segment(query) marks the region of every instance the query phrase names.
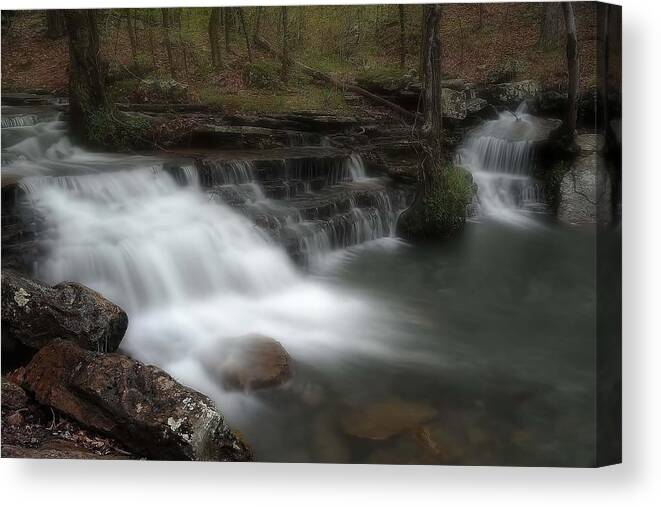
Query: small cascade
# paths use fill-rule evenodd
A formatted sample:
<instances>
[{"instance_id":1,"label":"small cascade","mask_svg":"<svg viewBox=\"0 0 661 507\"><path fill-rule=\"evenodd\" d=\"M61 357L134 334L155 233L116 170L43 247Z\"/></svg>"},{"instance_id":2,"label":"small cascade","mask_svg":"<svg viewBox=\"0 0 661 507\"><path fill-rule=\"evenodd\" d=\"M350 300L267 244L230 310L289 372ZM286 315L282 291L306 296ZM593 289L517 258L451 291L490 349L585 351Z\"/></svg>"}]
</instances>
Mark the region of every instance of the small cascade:
<instances>
[{"instance_id":1,"label":"small cascade","mask_svg":"<svg viewBox=\"0 0 661 507\"><path fill-rule=\"evenodd\" d=\"M470 170L478 187L479 213L492 218L519 224L529 222L522 211L544 211L544 194L542 184L533 178L536 143L544 139L556 124L528 115L524 102L515 113L507 111L500 113L498 119L487 121L470 134L460 149L458 155L458 163Z\"/></svg>"},{"instance_id":2,"label":"small cascade","mask_svg":"<svg viewBox=\"0 0 661 507\"><path fill-rule=\"evenodd\" d=\"M15 116L3 117L1 122L1 126L3 129L8 128L22 127L31 126L35 125L39 120L38 116L34 114L27 114L23 115L19 115Z\"/></svg>"}]
</instances>

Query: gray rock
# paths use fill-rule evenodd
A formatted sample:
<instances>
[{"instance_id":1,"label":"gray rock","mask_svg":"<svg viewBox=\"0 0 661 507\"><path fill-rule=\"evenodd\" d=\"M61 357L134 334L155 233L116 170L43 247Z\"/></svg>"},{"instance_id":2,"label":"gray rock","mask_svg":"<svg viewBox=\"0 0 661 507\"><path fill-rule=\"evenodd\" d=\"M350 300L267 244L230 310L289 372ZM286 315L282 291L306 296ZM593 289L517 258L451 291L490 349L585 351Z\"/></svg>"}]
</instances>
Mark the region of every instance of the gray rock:
<instances>
[{"instance_id":1,"label":"gray rock","mask_svg":"<svg viewBox=\"0 0 661 507\"><path fill-rule=\"evenodd\" d=\"M61 338L74 342L84 349L99 351L116 351L128 326L128 317L122 309L96 292L78 283L64 282L52 287L10 270L2 269L2 339L3 351L11 350L21 345L35 350L40 348L55 338Z\"/></svg>"},{"instance_id":2,"label":"gray rock","mask_svg":"<svg viewBox=\"0 0 661 507\"><path fill-rule=\"evenodd\" d=\"M579 157L573 162L572 166L563 177L560 187L560 191L558 211L558 219L566 224L579 226L596 224L603 225L609 224L612 219L612 207L611 203L612 195L610 178L605 166L605 160L597 150L603 147L603 137L592 135L582 135L577 137L576 141L581 150Z\"/></svg>"},{"instance_id":3,"label":"gray rock","mask_svg":"<svg viewBox=\"0 0 661 507\"><path fill-rule=\"evenodd\" d=\"M521 81L495 84L483 91L486 99L496 104L511 106L516 105L524 100L534 98L540 90L539 84L533 80L525 80Z\"/></svg>"},{"instance_id":4,"label":"gray rock","mask_svg":"<svg viewBox=\"0 0 661 507\"><path fill-rule=\"evenodd\" d=\"M448 88L442 88L442 106L443 116L447 118L459 120L466 118L467 112L467 102L466 93L463 91L459 91Z\"/></svg>"},{"instance_id":5,"label":"gray rock","mask_svg":"<svg viewBox=\"0 0 661 507\"><path fill-rule=\"evenodd\" d=\"M156 459L173 460L242 461L252 460L251 451L231 430L211 400L199 393L180 384L159 368L142 364L126 356L86 351L68 341L56 340L39 350L26 369L24 381L27 389L33 392L38 402L52 407L94 431L113 437L138 454Z\"/></svg>"},{"instance_id":6,"label":"gray rock","mask_svg":"<svg viewBox=\"0 0 661 507\"><path fill-rule=\"evenodd\" d=\"M582 155L587 155L596 152L602 152L605 145L605 140L603 135L597 134L581 134L576 136L575 141L580 150Z\"/></svg>"}]
</instances>

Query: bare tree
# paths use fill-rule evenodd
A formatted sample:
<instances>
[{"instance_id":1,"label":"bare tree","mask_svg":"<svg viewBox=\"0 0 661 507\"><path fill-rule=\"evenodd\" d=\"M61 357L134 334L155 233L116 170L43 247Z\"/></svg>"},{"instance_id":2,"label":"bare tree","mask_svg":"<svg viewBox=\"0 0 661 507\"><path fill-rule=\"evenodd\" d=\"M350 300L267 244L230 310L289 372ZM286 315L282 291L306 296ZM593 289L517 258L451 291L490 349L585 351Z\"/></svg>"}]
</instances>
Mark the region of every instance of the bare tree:
<instances>
[{"instance_id":1,"label":"bare tree","mask_svg":"<svg viewBox=\"0 0 661 507\"><path fill-rule=\"evenodd\" d=\"M455 227L454 220L443 215L442 208L445 191L443 187L442 134L441 50L440 27L442 8L440 4L424 4L423 9L423 33L421 59L423 82L424 122L421 129L421 144L423 152L422 166L418 172L417 189L414 203L401 215L398 225L399 232L406 237L430 237L450 234Z\"/></svg>"},{"instance_id":2,"label":"bare tree","mask_svg":"<svg viewBox=\"0 0 661 507\"><path fill-rule=\"evenodd\" d=\"M136 36L134 26L134 22L132 13L132 9L127 9L126 14L127 33L128 33L132 58L133 62L136 63L137 61L137 47Z\"/></svg>"},{"instance_id":3,"label":"bare tree","mask_svg":"<svg viewBox=\"0 0 661 507\"><path fill-rule=\"evenodd\" d=\"M220 35L221 8L215 7L211 9L208 28L209 34L209 41L211 53L211 61L214 68L218 69L223 66Z\"/></svg>"},{"instance_id":4,"label":"bare tree","mask_svg":"<svg viewBox=\"0 0 661 507\"><path fill-rule=\"evenodd\" d=\"M170 37L170 27L171 21L170 10L166 8L161 8L162 17L162 21L163 37L167 55L170 72L172 79L176 78L176 70L173 56L172 45Z\"/></svg>"},{"instance_id":5,"label":"bare tree","mask_svg":"<svg viewBox=\"0 0 661 507\"><path fill-rule=\"evenodd\" d=\"M252 50L246 22L243 10L245 8L238 8L239 17L242 29L244 35L247 52L249 62L252 63L253 60L252 55Z\"/></svg>"},{"instance_id":6,"label":"bare tree","mask_svg":"<svg viewBox=\"0 0 661 507\"><path fill-rule=\"evenodd\" d=\"M65 18L62 10L47 10L46 13L46 34L49 39L56 39L61 37L65 35L66 29L65 22Z\"/></svg>"},{"instance_id":7,"label":"bare tree","mask_svg":"<svg viewBox=\"0 0 661 507\"><path fill-rule=\"evenodd\" d=\"M286 6L282 6L281 9L282 40L282 69L281 76L282 80L286 82L289 76L289 64L288 41L288 10Z\"/></svg>"},{"instance_id":8,"label":"bare tree","mask_svg":"<svg viewBox=\"0 0 661 507\"><path fill-rule=\"evenodd\" d=\"M402 3L398 5L399 19L399 25L400 47L400 68L404 69L406 64L406 44L405 21L405 7Z\"/></svg>"},{"instance_id":9,"label":"bare tree","mask_svg":"<svg viewBox=\"0 0 661 507\"><path fill-rule=\"evenodd\" d=\"M257 6L256 11L256 16L255 25L253 33L253 41L256 41L259 36L261 25L262 11L262 7Z\"/></svg>"},{"instance_id":10,"label":"bare tree","mask_svg":"<svg viewBox=\"0 0 661 507\"><path fill-rule=\"evenodd\" d=\"M152 65L155 70L157 66L157 64L153 34L154 21L151 8L149 9L143 19L143 29L146 29L148 43L152 61Z\"/></svg>"},{"instance_id":11,"label":"bare tree","mask_svg":"<svg viewBox=\"0 0 661 507\"><path fill-rule=\"evenodd\" d=\"M570 2L563 2L562 7L566 29L566 54L568 70L568 96L567 125L568 132L572 137L576 129L577 119L577 97L579 82L579 66L577 50L577 38L575 18L572 3Z\"/></svg>"},{"instance_id":12,"label":"bare tree","mask_svg":"<svg viewBox=\"0 0 661 507\"><path fill-rule=\"evenodd\" d=\"M82 141L87 141L92 129L91 118L99 113L110 110L110 103L107 97L105 87L104 65L101 59L100 53L99 34L96 17L96 11L73 9L64 11L69 44L69 95L71 126L74 136Z\"/></svg>"},{"instance_id":13,"label":"bare tree","mask_svg":"<svg viewBox=\"0 0 661 507\"><path fill-rule=\"evenodd\" d=\"M483 29L484 15L485 7L484 3L479 3L478 6L478 20L477 31L481 31Z\"/></svg>"},{"instance_id":14,"label":"bare tree","mask_svg":"<svg viewBox=\"0 0 661 507\"><path fill-rule=\"evenodd\" d=\"M230 42L230 38L233 21L233 12L234 12L232 7L226 7L222 8L224 32L225 40L225 49L228 55L231 51Z\"/></svg>"},{"instance_id":15,"label":"bare tree","mask_svg":"<svg viewBox=\"0 0 661 507\"><path fill-rule=\"evenodd\" d=\"M539 36L537 45L540 50L547 50L557 46L558 40L558 33L561 7L559 3L555 2L547 2L540 5L541 10L540 17L540 21Z\"/></svg>"},{"instance_id":16,"label":"bare tree","mask_svg":"<svg viewBox=\"0 0 661 507\"><path fill-rule=\"evenodd\" d=\"M598 5L598 14L600 36L599 53L598 64L599 62L599 80L600 96L602 112L602 120L604 132L608 132L609 122L608 93L609 50L609 38L610 6L604 3Z\"/></svg>"}]
</instances>

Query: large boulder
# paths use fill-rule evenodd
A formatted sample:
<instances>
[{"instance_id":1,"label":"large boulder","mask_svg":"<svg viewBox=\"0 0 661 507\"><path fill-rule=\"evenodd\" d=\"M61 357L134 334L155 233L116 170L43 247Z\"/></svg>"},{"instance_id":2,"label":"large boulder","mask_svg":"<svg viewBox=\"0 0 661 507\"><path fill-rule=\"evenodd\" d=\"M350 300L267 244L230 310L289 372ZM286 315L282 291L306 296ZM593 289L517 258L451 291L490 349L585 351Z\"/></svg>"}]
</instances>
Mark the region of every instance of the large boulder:
<instances>
[{"instance_id":1,"label":"large boulder","mask_svg":"<svg viewBox=\"0 0 661 507\"><path fill-rule=\"evenodd\" d=\"M267 388L278 386L290 379L292 375L289 355L282 345L274 339L260 335L249 335L223 341L213 349L203 352L202 363L211 374L220 381L227 390L251 390Z\"/></svg>"},{"instance_id":2,"label":"large boulder","mask_svg":"<svg viewBox=\"0 0 661 507\"><path fill-rule=\"evenodd\" d=\"M127 329L128 321L127 314L118 306L106 299L98 293L78 283L64 282L52 287L41 282L30 279L16 272L2 269L2 307L1 311L3 352L11 353L18 348L25 347L36 350L55 338L70 340L85 349L97 351L116 351Z\"/></svg>"},{"instance_id":3,"label":"large boulder","mask_svg":"<svg viewBox=\"0 0 661 507\"><path fill-rule=\"evenodd\" d=\"M37 353L26 369L24 383L38 402L52 407L91 429L115 438L137 454L157 459L175 460L247 461L252 459L251 451L229 428L211 400L199 393L180 384L159 368L146 365L119 354L106 354L84 350L69 341L55 340Z\"/></svg>"},{"instance_id":4,"label":"large boulder","mask_svg":"<svg viewBox=\"0 0 661 507\"><path fill-rule=\"evenodd\" d=\"M573 163L562 179L560 186L558 214L558 219L567 224L576 226L597 224L602 225L608 225L612 219L612 196L611 183L602 151L605 143L603 136L596 134L582 134L576 136L576 143L580 151Z\"/></svg>"}]
</instances>

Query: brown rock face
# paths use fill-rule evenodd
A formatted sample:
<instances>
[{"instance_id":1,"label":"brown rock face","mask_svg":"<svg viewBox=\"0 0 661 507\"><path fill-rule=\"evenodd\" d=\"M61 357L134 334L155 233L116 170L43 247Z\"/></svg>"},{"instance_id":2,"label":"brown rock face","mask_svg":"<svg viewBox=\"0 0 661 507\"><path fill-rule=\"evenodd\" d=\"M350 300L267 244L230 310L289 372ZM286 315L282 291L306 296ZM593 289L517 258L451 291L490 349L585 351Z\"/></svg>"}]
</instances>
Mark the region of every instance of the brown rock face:
<instances>
[{"instance_id":1,"label":"brown rock face","mask_svg":"<svg viewBox=\"0 0 661 507\"><path fill-rule=\"evenodd\" d=\"M56 340L41 349L26 368L25 383L38 402L53 407L91 429L113 437L138 454L156 459L173 460L247 461L252 459L251 452L226 425L223 417L207 397L180 384L160 369L140 363L120 354L105 354L86 351L67 341Z\"/></svg>"},{"instance_id":2,"label":"brown rock face","mask_svg":"<svg viewBox=\"0 0 661 507\"><path fill-rule=\"evenodd\" d=\"M205 355L202 360L206 368L221 381L225 388L231 390L252 390L278 386L291 378L290 358L283 346L274 339L259 335L249 335L224 342L219 346Z\"/></svg>"},{"instance_id":3,"label":"brown rock face","mask_svg":"<svg viewBox=\"0 0 661 507\"><path fill-rule=\"evenodd\" d=\"M27 278L13 271L2 269L2 337L3 353L21 347L37 350L55 338L70 340L85 349L99 351L116 351L128 326L128 317L122 309L96 292L80 284L67 282L51 287L38 281Z\"/></svg>"}]
</instances>

